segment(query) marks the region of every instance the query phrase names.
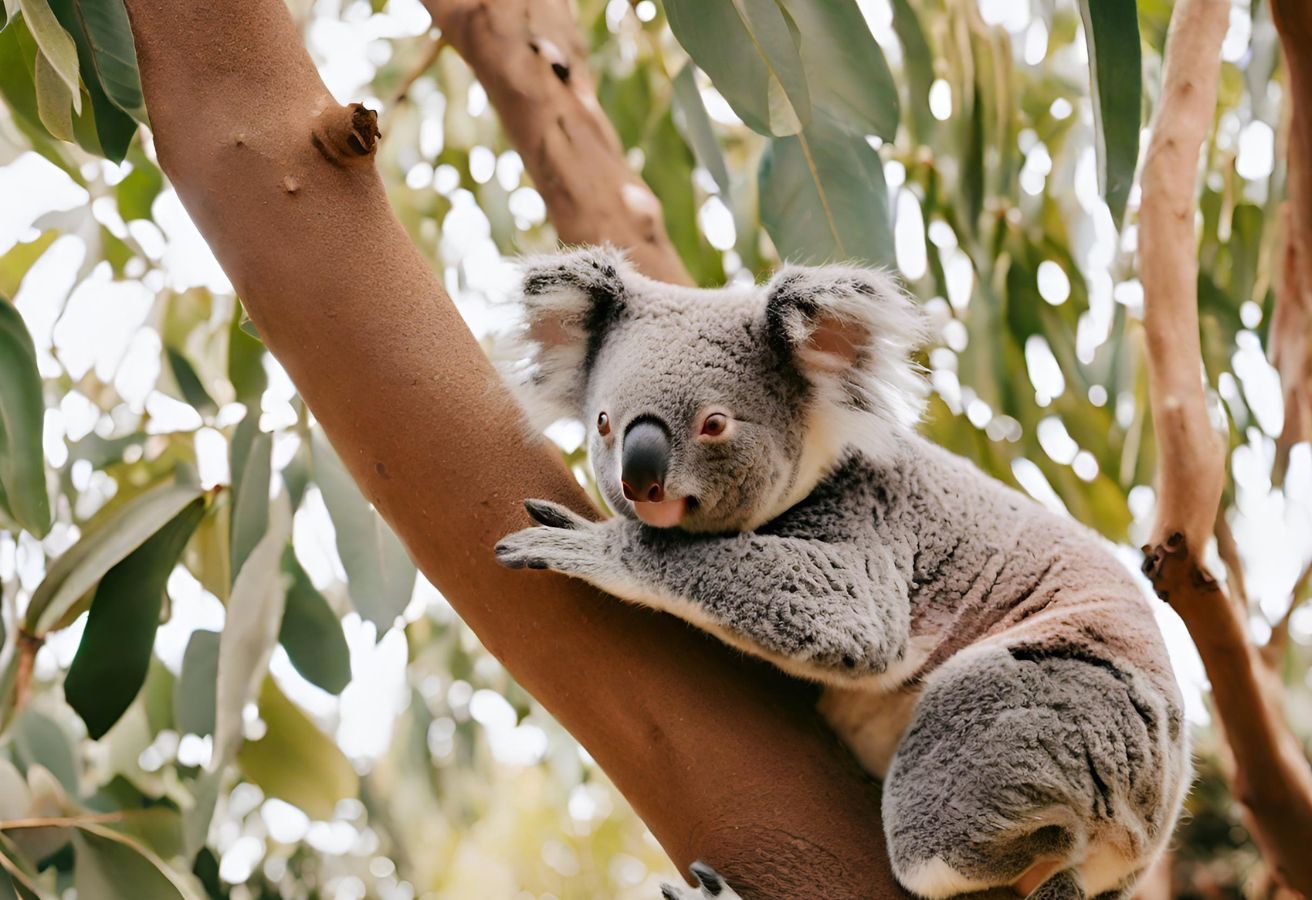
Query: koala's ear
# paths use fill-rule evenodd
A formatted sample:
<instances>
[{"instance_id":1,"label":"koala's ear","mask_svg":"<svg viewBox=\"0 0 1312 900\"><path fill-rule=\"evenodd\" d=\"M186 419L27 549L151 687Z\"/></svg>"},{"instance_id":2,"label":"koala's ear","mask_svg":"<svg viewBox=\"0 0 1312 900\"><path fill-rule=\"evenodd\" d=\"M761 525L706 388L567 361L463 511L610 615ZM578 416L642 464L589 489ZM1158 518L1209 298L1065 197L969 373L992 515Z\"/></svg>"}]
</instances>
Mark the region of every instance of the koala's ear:
<instances>
[{"instance_id":1,"label":"koala's ear","mask_svg":"<svg viewBox=\"0 0 1312 900\"><path fill-rule=\"evenodd\" d=\"M535 419L551 420L579 415L589 372L609 327L623 315L628 292L636 276L622 254L607 245L573 250L559 254L528 258L522 262L523 339L526 344L528 365L521 381L529 396L524 399Z\"/></svg>"},{"instance_id":2,"label":"koala's ear","mask_svg":"<svg viewBox=\"0 0 1312 900\"><path fill-rule=\"evenodd\" d=\"M915 421L924 391L916 368L908 357L927 337L923 314L889 274L876 270L842 266L803 267L787 265L766 285L767 335L777 352L818 388L826 401L889 423Z\"/></svg>"}]
</instances>

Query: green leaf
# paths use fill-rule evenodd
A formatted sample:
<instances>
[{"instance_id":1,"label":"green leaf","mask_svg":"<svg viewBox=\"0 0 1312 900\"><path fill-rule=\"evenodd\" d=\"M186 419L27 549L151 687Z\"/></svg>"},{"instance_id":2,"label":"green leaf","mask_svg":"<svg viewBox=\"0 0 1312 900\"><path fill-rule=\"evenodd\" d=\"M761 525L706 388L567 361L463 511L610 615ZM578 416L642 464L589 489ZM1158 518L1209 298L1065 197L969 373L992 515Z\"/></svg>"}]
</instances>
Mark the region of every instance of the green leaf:
<instances>
[{"instance_id":1,"label":"green leaf","mask_svg":"<svg viewBox=\"0 0 1312 900\"><path fill-rule=\"evenodd\" d=\"M139 692L148 671L168 578L205 511L205 497L198 496L156 533L105 574L95 592L83 636L64 683L66 699L86 724L91 738L98 740L117 722Z\"/></svg>"},{"instance_id":2,"label":"green leaf","mask_svg":"<svg viewBox=\"0 0 1312 900\"><path fill-rule=\"evenodd\" d=\"M267 670L268 662L276 643L283 612L285 593L280 564L281 554L290 534L291 512L284 493L271 508L268 529L247 558L236 577L228 603L225 624L220 640L213 751L210 768L217 772L225 766L242 741L242 708L255 694Z\"/></svg>"},{"instance_id":3,"label":"green leaf","mask_svg":"<svg viewBox=\"0 0 1312 900\"><path fill-rule=\"evenodd\" d=\"M289 544L283 552L282 570L290 579L279 638L296 670L310 682L332 694L339 694L350 680L351 674L349 651L340 621L324 597L314 586L296 558L293 548Z\"/></svg>"},{"instance_id":4,"label":"green leaf","mask_svg":"<svg viewBox=\"0 0 1312 900\"><path fill-rule=\"evenodd\" d=\"M720 145L715 136L711 122L695 80L695 67L690 63L685 65L674 79L672 101L677 114L676 119L699 164L709 172L724 198L729 196L731 181Z\"/></svg>"},{"instance_id":5,"label":"green leaf","mask_svg":"<svg viewBox=\"0 0 1312 900\"><path fill-rule=\"evenodd\" d=\"M6 497L9 512L19 525L38 537L44 537L51 525L51 513L47 491L43 443L44 403L34 344L18 311L0 297L0 484Z\"/></svg>"},{"instance_id":6,"label":"green leaf","mask_svg":"<svg viewBox=\"0 0 1312 900\"><path fill-rule=\"evenodd\" d=\"M34 150L65 172L75 183L85 186L86 182L78 168L65 157L58 142L50 138L40 120L35 85L35 59L39 52L25 22L20 17L11 21L7 27L0 31L0 96L13 114L13 122Z\"/></svg>"},{"instance_id":7,"label":"green leaf","mask_svg":"<svg viewBox=\"0 0 1312 900\"><path fill-rule=\"evenodd\" d=\"M37 53L34 76L39 118L53 138L71 142L75 140L72 114L73 96L44 53Z\"/></svg>"},{"instance_id":8,"label":"green leaf","mask_svg":"<svg viewBox=\"0 0 1312 900\"><path fill-rule=\"evenodd\" d=\"M857 132L877 135L886 141L893 141L899 121L899 101L897 88L882 51L856 2L825 0L779 0L792 18L801 36L800 53L813 108Z\"/></svg>"},{"instance_id":9,"label":"green leaf","mask_svg":"<svg viewBox=\"0 0 1312 900\"><path fill-rule=\"evenodd\" d=\"M77 48L72 37L60 24L46 0L19 0L19 5L28 28L41 51L70 92L75 111L81 112L79 68Z\"/></svg>"},{"instance_id":10,"label":"green leaf","mask_svg":"<svg viewBox=\"0 0 1312 900\"><path fill-rule=\"evenodd\" d=\"M260 716L268 725L264 738L244 743L238 754L237 761L245 778L258 786L268 796L275 797L298 807L314 820L330 820L339 801L357 796L359 787L354 769L333 740L322 732L305 714L279 691L272 680L265 678L260 691Z\"/></svg>"},{"instance_id":11,"label":"green leaf","mask_svg":"<svg viewBox=\"0 0 1312 900\"><path fill-rule=\"evenodd\" d=\"M137 128L137 120L145 121L132 38L121 0L51 0L52 9L63 27L74 37L84 84L94 112L94 134L78 140L88 151L101 153L114 162L122 162Z\"/></svg>"},{"instance_id":12,"label":"green leaf","mask_svg":"<svg viewBox=\"0 0 1312 900\"><path fill-rule=\"evenodd\" d=\"M625 149L637 146L645 136L652 107L651 86L647 69L636 65L628 76L616 77L607 70L603 72L597 87L597 97L607 118L615 128Z\"/></svg>"},{"instance_id":13,"label":"green leaf","mask_svg":"<svg viewBox=\"0 0 1312 900\"><path fill-rule=\"evenodd\" d=\"M0 821L22 818L26 815L30 807L31 799L26 780L13 763L4 757L0 757Z\"/></svg>"},{"instance_id":14,"label":"green leaf","mask_svg":"<svg viewBox=\"0 0 1312 900\"><path fill-rule=\"evenodd\" d=\"M44 769L63 790L74 794L78 794L79 772L72 740L63 727L49 715L39 709L29 706L16 717L11 733L15 762L28 773L29 785L32 781L31 769L38 767Z\"/></svg>"},{"instance_id":15,"label":"green leaf","mask_svg":"<svg viewBox=\"0 0 1312 900\"><path fill-rule=\"evenodd\" d=\"M927 143L934 130L934 120L929 108L929 93L934 79L933 56L918 18L908 0L892 0L893 18L893 27L902 47L903 66L902 71L907 87L912 134L918 144Z\"/></svg>"},{"instance_id":16,"label":"green leaf","mask_svg":"<svg viewBox=\"0 0 1312 900\"><path fill-rule=\"evenodd\" d=\"M1116 225L1120 226L1137 164L1141 120L1142 62L1136 0L1080 0L1079 4L1089 56L1100 189Z\"/></svg>"},{"instance_id":17,"label":"green leaf","mask_svg":"<svg viewBox=\"0 0 1312 900\"><path fill-rule=\"evenodd\" d=\"M174 719L180 733L207 736L214 732L220 632L198 629L191 634L186 647L174 696Z\"/></svg>"},{"instance_id":18,"label":"green leaf","mask_svg":"<svg viewBox=\"0 0 1312 900\"><path fill-rule=\"evenodd\" d=\"M880 156L863 137L853 135L819 117L798 136L773 139L762 158L758 177L762 221L782 258L792 261L817 263L829 260L853 260L872 265L892 265L894 261L891 216Z\"/></svg>"},{"instance_id":19,"label":"green leaf","mask_svg":"<svg viewBox=\"0 0 1312 900\"><path fill-rule=\"evenodd\" d=\"M241 306L237 303L229 332L228 363L228 377L234 389L237 400L257 410L260 398L267 385L267 375L263 368L262 360L265 348L258 339L246 333L241 327L243 314Z\"/></svg>"},{"instance_id":20,"label":"green leaf","mask_svg":"<svg viewBox=\"0 0 1312 900\"><path fill-rule=\"evenodd\" d=\"M29 270L59 236L57 229L48 229L40 234L37 238L29 242L16 244L0 258L0 296L12 298L16 295L23 279Z\"/></svg>"},{"instance_id":21,"label":"green leaf","mask_svg":"<svg viewBox=\"0 0 1312 900\"><path fill-rule=\"evenodd\" d=\"M51 6L60 22L72 36L77 46L83 81L90 87L94 84L119 109L145 125L146 117L133 39L127 12L122 0L51 0Z\"/></svg>"},{"instance_id":22,"label":"green leaf","mask_svg":"<svg viewBox=\"0 0 1312 900\"><path fill-rule=\"evenodd\" d=\"M199 412L213 414L217 409L217 404L206 390L195 369L184 355L171 347L167 347L166 354L170 370L185 401Z\"/></svg>"},{"instance_id":23,"label":"green leaf","mask_svg":"<svg viewBox=\"0 0 1312 900\"><path fill-rule=\"evenodd\" d=\"M163 188L163 177L157 166L138 154L134 150L133 168L115 188L120 214L125 222L140 219L152 219L152 203Z\"/></svg>"},{"instance_id":24,"label":"green leaf","mask_svg":"<svg viewBox=\"0 0 1312 900\"><path fill-rule=\"evenodd\" d=\"M336 545L348 578L348 590L354 606L361 616L376 625L379 639L393 624L412 597L417 570L400 541L362 495L321 430L315 430L312 437L312 452L314 479L319 486L336 531Z\"/></svg>"},{"instance_id":25,"label":"green leaf","mask_svg":"<svg viewBox=\"0 0 1312 900\"><path fill-rule=\"evenodd\" d=\"M705 71L745 125L765 135L791 135L811 120L811 99L800 54L797 28L773 0L665 0L665 10L671 29L696 64Z\"/></svg>"},{"instance_id":26,"label":"green leaf","mask_svg":"<svg viewBox=\"0 0 1312 900\"><path fill-rule=\"evenodd\" d=\"M238 426L230 447L231 461L233 507L231 521L230 547L232 572L239 573L244 562L267 530L269 518L269 495L271 472L272 434L258 431L258 416L253 409Z\"/></svg>"},{"instance_id":27,"label":"green leaf","mask_svg":"<svg viewBox=\"0 0 1312 900\"><path fill-rule=\"evenodd\" d=\"M85 824L80 826L74 841L77 863L74 868L74 883L78 896L103 900L177 900L194 896L181 879L170 871L167 865L152 853L125 835L101 826Z\"/></svg>"},{"instance_id":28,"label":"green leaf","mask_svg":"<svg viewBox=\"0 0 1312 900\"><path fill-rule=\"evenodd\" d=\"M34 592L25 614L25 628L35 635L43 635L62 622L71 622L80 609L82 601L110 569L128 556L202 494L198 486L168 483L157 486L112 509L109 513L84 526L81 539L51 564L44 579Z\"/></svg>"},{"instance_id":29,"label":"green leaf","mask_svg":"<svg viewBox=\"0 0 1312 900\"><path fill-rule=\"evenodd\" d=\"M696 196L693 181L693 157L668 110L658 121L644 147L645 164L641 174L661 203L664 219L671 240L697 283L708 286L720 286L725 281L721 253L708 243L698 224Z\"/></svg>"}]
</instances>

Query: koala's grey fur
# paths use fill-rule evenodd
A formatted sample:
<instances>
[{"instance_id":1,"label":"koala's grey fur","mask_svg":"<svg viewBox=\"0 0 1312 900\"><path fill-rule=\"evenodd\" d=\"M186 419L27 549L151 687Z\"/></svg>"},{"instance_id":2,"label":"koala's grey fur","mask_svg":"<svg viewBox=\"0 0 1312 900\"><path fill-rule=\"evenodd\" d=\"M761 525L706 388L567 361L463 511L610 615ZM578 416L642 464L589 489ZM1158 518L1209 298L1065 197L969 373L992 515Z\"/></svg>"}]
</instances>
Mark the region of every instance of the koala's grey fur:
<instances>
[{"instance_id":1,"label":"koala's grey fur","mask_svg":"<svg viewBox=\"0 0 1312 900\"><path fill-rule=\"evenodd\" d=\"M1031 896L1051 899L1126 894L1170 836L1190 777L1181 699L1150 609L1141 591L1093 532L1054 515L914 433L919 381L907 357L923 335L919 313L886 275L860 268L786 268L766 285L703 290L664 285L637 275L614 250L587 249L529 262L524 283L529 408L592 423L605 410L613 427L606 437L592 427L589 447L599 486L619 516L596 524L546 501L529 501L529 513L542 525L507 536L496 549L504 565L551 569L581 578L626 600L673 613L747 652L825 686L820 710L867 768L885 779L883 803L888 852L900 883L920 896L943 897L1015 885L1027 872L1052 872ZM655 529L638 522L619 485L619 450L628 422L653 415L669 425L672 437L668 492L696 499L677 529ZM691 423L709 407L728 411L736 425L731 439L712 443L695 438ZM705 896L735 896L708 870L697 873Z\"/></svg>"}]
</instances>

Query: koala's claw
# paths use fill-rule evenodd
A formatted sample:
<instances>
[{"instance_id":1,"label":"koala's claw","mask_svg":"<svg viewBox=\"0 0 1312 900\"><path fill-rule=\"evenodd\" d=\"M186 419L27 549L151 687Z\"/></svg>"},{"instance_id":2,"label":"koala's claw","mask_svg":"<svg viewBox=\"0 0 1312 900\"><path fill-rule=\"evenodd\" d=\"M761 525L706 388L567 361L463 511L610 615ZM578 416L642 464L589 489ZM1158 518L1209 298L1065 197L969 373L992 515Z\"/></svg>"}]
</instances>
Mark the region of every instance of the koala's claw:
<instances>
[{"instance_id":1,"label":"koala's claw","mask_svg":"<svg viewBox=\"0 0 1312 900\"><path fill-rule=\"evenodd\" d=\"M524 501L524 506L529 516L535 521L542 525L550 528L577 529L584 527L591 523L562 505L550 501L534 499L528 499Z\"/></svg>"},{"instance_id":2,"label":"koala's claw","mask_svg":"<svg viewBox=\"0 0 1312 900\"><path fill-rule=\"evenodd\" d=\"M663 900L742 900L739 896L712 867L701 861L696 861L689 867L694 878L698 883L698 888L691 888L665 883L660 886Z\"/></svg>"}]
</instances>

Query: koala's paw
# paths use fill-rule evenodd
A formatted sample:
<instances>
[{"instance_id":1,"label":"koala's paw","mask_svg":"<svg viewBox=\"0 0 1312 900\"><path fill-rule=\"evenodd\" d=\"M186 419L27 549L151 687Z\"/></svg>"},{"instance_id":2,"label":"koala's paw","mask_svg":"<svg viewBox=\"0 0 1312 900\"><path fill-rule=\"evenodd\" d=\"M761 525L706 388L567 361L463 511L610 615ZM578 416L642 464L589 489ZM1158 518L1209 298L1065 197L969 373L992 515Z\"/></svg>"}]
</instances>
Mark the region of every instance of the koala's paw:
<instances>
[{"instance_id":1,"label":"koala's paw","mask_svg":"<svg viewBox=\"0 0 1312 900\"><path fill-rule=\"evenodd\" d=\"M549 569L568 574L587 575L595 573L605 562L604 542L599 524L587 520L557 503L543 500L527 500L524 505L530 516L541 525L507 535L495 547L496 559L504 566L511 568Z\"/></svg>"},{"instance_id":2,"label":"koala's paw","mask_svg":"<svg viewBox=\"0 0 1312 900\"><path fill-rule=\"evenodd\" d=\"M691 864L690 871L698 884L698 888L690 888L680 885L662 884L661 891L664 900L742 900L739 896L712 867L700 861Z\"/></svg>"}]
</instances>

